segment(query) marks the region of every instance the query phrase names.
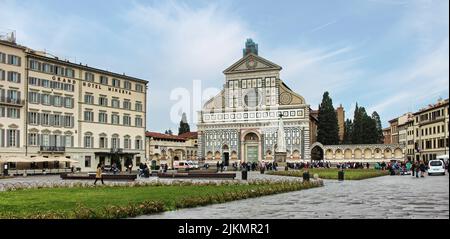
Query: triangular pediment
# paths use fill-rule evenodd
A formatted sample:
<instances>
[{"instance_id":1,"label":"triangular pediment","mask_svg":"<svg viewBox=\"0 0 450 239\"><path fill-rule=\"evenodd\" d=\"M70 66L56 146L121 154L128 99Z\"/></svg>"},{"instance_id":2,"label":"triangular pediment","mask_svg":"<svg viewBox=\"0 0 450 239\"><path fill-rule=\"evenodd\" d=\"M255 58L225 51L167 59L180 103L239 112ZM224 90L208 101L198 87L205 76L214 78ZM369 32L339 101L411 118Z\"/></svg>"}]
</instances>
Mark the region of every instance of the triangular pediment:
<instances>
[{"instance_id":1,"label":"triangular pediment","mask_svg":"<svg viewBox=\"0 0 450 239\"><path fill-rule=\"evenodd\" d=\"M266 71L277 70L279 71L283 68L278 65L255 54L251 53L250 53L232 65L224 71L223 72L224 74L241 73L245 72Z\"/></svg>"}]
</instances>

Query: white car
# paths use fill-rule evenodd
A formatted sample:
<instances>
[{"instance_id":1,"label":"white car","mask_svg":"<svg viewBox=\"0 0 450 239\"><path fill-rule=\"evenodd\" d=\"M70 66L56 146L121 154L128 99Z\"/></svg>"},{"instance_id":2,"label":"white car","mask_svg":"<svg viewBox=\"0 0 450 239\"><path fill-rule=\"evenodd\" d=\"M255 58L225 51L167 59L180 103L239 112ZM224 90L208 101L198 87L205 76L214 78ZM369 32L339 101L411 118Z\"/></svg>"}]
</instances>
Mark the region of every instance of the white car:
<instances>
[{"instance_id":1,"label":"white car","mask_svg":"<svg viewBox=\"0 0 450 239\"><path fill-rule=\"evenodd\" d=\"M430 160L429 163L428 175L437 174L441 174L445 175L445 165L443 161L444 160Z\"/></svg>"}]
</instances>

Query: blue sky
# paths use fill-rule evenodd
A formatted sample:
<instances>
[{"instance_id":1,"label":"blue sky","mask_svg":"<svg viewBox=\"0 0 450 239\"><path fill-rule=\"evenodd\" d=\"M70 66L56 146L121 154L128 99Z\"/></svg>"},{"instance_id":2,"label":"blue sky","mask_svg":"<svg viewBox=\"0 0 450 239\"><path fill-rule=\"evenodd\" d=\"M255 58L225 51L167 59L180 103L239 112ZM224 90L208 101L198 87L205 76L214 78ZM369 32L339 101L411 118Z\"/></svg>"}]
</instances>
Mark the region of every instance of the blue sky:
<instances>
[{"instance_id":1,"label":"blue sky","mask_svg":"<svg viewBox=\"0 0 450 239\"><path fill-rule=\"evenodd\" d=\"M178 102L170 97L174 89L183 88L192 91L194 79L200 81L202 88L221 88L224 82L222 71L239 59L246 39L250 37L259 44L259 55L282 66L281 78L292 89L305 97L312 108L316 109L324 91L329 90L336 108L341 103L345 108L347 117L352 118L355 103L366 107L370 114L374 110L380 113L384 127L387 121L408 111L414 111L449 95L449 0L385 0L271 1L250 0L244 1L148 1L100 0L94 1L40 0L0 0L0 32L16 30L18 43L39 50L44 50L73 61L149 80L147 130L160 131L170 128L176 132L178 116L171 116L171 107ZM191 127L195 129L194 114L187 111Z\"/></svg>"}]
</instances>

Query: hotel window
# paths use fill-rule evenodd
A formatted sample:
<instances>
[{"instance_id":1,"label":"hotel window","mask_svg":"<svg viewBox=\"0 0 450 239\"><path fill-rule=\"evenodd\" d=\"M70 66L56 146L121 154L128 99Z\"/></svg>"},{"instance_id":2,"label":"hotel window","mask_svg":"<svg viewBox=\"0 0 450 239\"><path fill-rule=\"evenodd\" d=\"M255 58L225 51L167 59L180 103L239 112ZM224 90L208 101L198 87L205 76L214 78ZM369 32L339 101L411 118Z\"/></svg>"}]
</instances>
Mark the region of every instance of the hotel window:
<instances>
[{"instance_id":1,"label":"hotel window","mask_svg":"<svg viewBox=\"0 0 450 239\"><path fill-rule=\"evenodd\" d=\"M124 81L124 88L128 90L131 90L131 83L128 81Z\"/></svg>"},{"instance_id":2,"label":"hotel window","mask_svg":"<svg viewBox=\"0 0 450 239\"><path fill-rule=\"evenodd\" d=\"M74 78L75 72L73 69L67 68L66 69L66 76L72 78Z\"/></svg>"},{"instance_id":3,"label":"hotel window","mask_svg":"<svg viewBox=\"0 0 450 239\"><path fill-rule=\"evenodd\" d=\"M40 96L38 92L29 92L29 103L39 104L40 101L39 96Z\"/></svg>"},{"instance_id":4,"label":"hotel window","mask_svg":"<svg viewBox=\"0 0 450 239\"><path fill-rule=\"evenodd\" d=\"M131 140L129 136L125 136L124 139L124 149L131 149Z\"/></svg>"},{"instance_id":5,"label":"hotel window","mask_svg":"<svg viewBox=\"0 0 450 239\"><path fill-rule=\"evenodd\" d=\"M69 115L65 115L64 118L64 127L68 128L72 128L74 126L73 122L74 124L73 118L74 120L74 117Z\"/></svg>"},{"instance_id":6,"label":"hotel window","mask_svg":"<svg viewBox=\"0 0 450 239\"><path fill-rule=\"evenodd\" d=\"M17 56L13 55L8 55L8 64L14 65L17 66L21 66L21 58Z\"/></svg>"},{"instance_id":7,"label":"hotel window","mask_svg":"<svg viewBox=\"0 0 450 239\"><path fill-rule=\"evenodd\" d=\"M99 115L99 122L102 123L107 123L107 114L104 112L100 112Z\"/></svg>"},{"instance_id":8,"label":"hotel window","mask_svg":"<svg viewBox=\"0 0 450 239\"><path fill-rule=\"evenodd\" d=\"M29 133L29 137L28 135L29 140L28 144L31 146L37 146L38 144L37 137L38 139L38 134L34 133Z\"/></svg>"},{"instance_id":9,"label":"hotel window","mask_svg":"<svg viewBox=\"0 0 450 239\"><path fill-rule=\"evenodd\" d=\"M104 106L108 106L108 101L106 97L107 96L100 96L99 99L99 105Z\"/></svg>"},{"instance_id":10,"label":"hotel window","mask_svg":"<svg viewBox=\"0 0 450 239\"><path fill-rule=\"evenodd\" d=\"M50 88L50 81L48 80L42 79L41 82L42 85L41 86L46 88Z\"/></svg>"},{"instance_id":11,"label":"hotel window","mask_svg":"<svg viewBox=\"0 0 450 239\"><path fill-rule=\"evenodd\" d=\"M105 76L100 76L100 83L102 84L106 84L107 86L108 82L108 78Z\"/></svg>"},{"instance_id":12,"label":"hotel window","mask_svg":"<svg viewBox=\"0 0 450 239\"><path fill-rule=\"evenodd\" d=\"M95 75L89 72L86 72L85 75L85 80L90 82L94 82L95 80Z\"/></svg>"},{"instance_id":13,"label":"hotel window","mask_svg":"<svg viewBox=\"0 0 450 239\"><path fill-rule=\"evenodd\" d=\"M99 140L99 148L106 148L108 147L107 144L108 146L107 142L107 138L105 137L100 137Z\"/></svg>"},{"instance_id":14,"label":"hotel window","mask_svg":"<svg viewBox=\"0 0 450 239\"><path fill-rule=\"evenodd\" d=\"M74 86L71 84L64 84L64 89L65 91L74 92Z\"/></svg>"},{"instance_id":15,"label":"hotel window","mask_svg":"<svg viewBox=\"0 0 450 239\"><path fill-rule=\"evenodd\" d=\"M91 167L91 156L85 156L85 167L89 167L87 168Z\"/></svg>"},{"instance_id":16,"label":"hotel window","mask_svg":"<svg viewBox=\"0 0 450 239\"><path fill-rule=\"evenodd\" d=\"M74 146L72 145L73 141L72 138L73 136L69 134L66 134L65 137L65 147L70 147Z\"/></svg>"},{"instance_id":17,"label":"hotel window","mask_svg":"<svg viewBox=\"0 0 450 239\"><path fill-rule=\"evenodd\" d=\"M141 112L142 112L142 103L138 101L136 101L135 106L135 110Z\"/></svg>"},{"instance_id":18,"label":"hotel window","mask_svg":"<svg viewBox=\"0 0 450 239\"><path fill-rule=\"evenodd\" d=\"M130 110L131 108L131 102L128 100L124 100L123 104L123 108L126 109Z\"/></svg>"},{"instance_id":19,"label":"hotel window","mask_svg":"<svg viewBox=\"0 0 450 239\"><path fill-rule=\"evenodd\" d=\"M113 78L112 81L112 86L116 87L120 87L120 80Z\"/></svg>"},{"instance_id":20,"label":"hotel window","mask_svg":"<svg viewBox=\"0 0 450 239\"><path fill-rule=\"evenodd\" d=\"M88 134L84 136L84 147L87 148L91 148L93 147L93 143L94 139L92 136L93 135Z\"/></svg>"},{"instance_id":21,"label":"hotel window","mask_svg":"<svg viewBox=\"0 0 450 239\"><path fill-rule=\"evenodd\" d=\"M93 104L94 102L94 96L90 94L86 94L85 97L84 102L87 104Z\"/></svg>"},{"instance_id":22,"label":"hotel window","mask_svg":"<svg viewBox=\"0 0 450 239\"><path fill-rule=\"evenodd\" d=\"M124 115L123 118L123 124L127 126L130 126L131 124L131 117L128 115Z\"/></svg>"},{"instance_id":23,"label":"hotel window","mask_svg":"<svg viewBox=\"0 0 450 239\"><path fill-rule=\"evenodd\" d=\"M60 96L55 96L57 95L53 96L53 106L57 107L61 107L62 105L62 97Z\"/></svg>"},{"instance_id":24,"label":"hotel window","mask_svg":"<svg viewBox=\"0 0 450 239\"><path fill-rule=\"evenodd\" d=\"M39 86L39 79L34 77L29 77L29 85Z\"/></svg>"},{"instance_id":25,"label":"hotel window","mask_svg":"<svg viewBox=\"0 0 450 239\"><path fill-rule=\"evenodd\" d=\"M120 123L119 115L117 114L113 114L112 117L112 121L111 119L112 123L111 121L112 124L116 124L116 125Z\"/></svg>"},{"instance_id":26,"label":"hotel window","mask_svg":"<svg viewBox=\"0 0 450 239\"><path fill-rule=\"evenodd\" d=\"M67 108L73 108L74 99L69 97L65 97L64 100L64 107Z\"/></svg>"},{"instance_id":27,"label":"hotel window","mask_svg":"<svg viewBox=\"0 0 450 239\"><path fill-rule=\"evenodd\" d=\"M135 142L135 148L136 150L140 150L142 147L142 143L141 139L136 139Z\"/></svg>"},{"instance_id":28,"label":"hotel window","mask_svg":"<svg viewBox=\"0 0 450 239\"><path fill-rule=\"evenodd\" d=\"M39 67L40 62L33 60L28 61L30 62L30 67L32 70L36 70L36 71L40 70Z\"/></svg>"},{"instance_id":29,"label":"hotel window","mask_svg":"<svg viewBox=\"0 0 450 239\"><path fill-rule=\"evenodd\" d=\"M41 97L41 103L44 105L49 105L51 104L50 99L50 95L46 94L42 94Z\"/></svg>"},{"instance_id":30,"label":"hotel window","mask_svg":"<svg viewBox=\"0 0 450 239\"><path fill-rule=\"evenodd\" d=\"M117 135L113 135L111 139L111 148L115 149L120 148L120 141Z\"/></svg>"},{"instance_id":31,"label":"hotel window","mask_svg":"<svg viewBox=\"0 0 450 239\"><path fill-rule=\"evenodd\" d=\"M7 117L10 118L15 119L19 119L20 117L20 110L16 108L7 108Z\"/></svg>"},{"instance_id":32,"label":"hotel window","mask_svg":"<svg viewBox=\"0 0 450 239\"><path fill-rule=\"evenodd\" d=\"M85 111L84 114L84 120L89 122L93 122L94 118L93 112L91 111Z\"/></svg>"},{"instance_id":33,"label":"hotel window","mask_svg":"<svg viewBox=\"0 0 450 239\"><path fill-rule=\"evenodd\" d=\"M21 79L21 74L17 72L8 72L8 76L7 80L11 82L18 83L20 83Z\"/></svg>"},{"instance_id":34,"label":"hotel window","mask_svg":"<svg viewBox=\"0 0 450 239\"><path fill-rule=\"evenodd\" d=\"M19 147L20 141L20 131L18 130L12 129L8 129L6 132L6 139L7 139L6 143L7 143L6 147Z\"/></svg>"},{"instance_id":35,"label":"hotel window","mask_svg":"<svg viewBox=\"0 0 450 239\"><path fill-rule=\"evenodd\" d=\"M1 52L0 53L0 63L6 63L6 54Z\"/></svg>"},{"instance_id":36,"label":"hotel window","mask_svg":"<svg viewBox=\"0 0 450 239\"><path fill-rule=\"evenodd\" d=\"M6 78L6 74L4 70L0 69L0 81L4 81Z\"/></svg>"},{"instance_id":37,"label":"hotel window","mask_svg":"<svg viewBox=\"0 0 450 239\"><path fill-rule=\"evenodd\" d=\"M45 125L46 126L50 125L50 115L47 113L42 113L41 116L41 125Z\"/></svg>"},{"instance_id":38,"label":"hotel window","mask_svg":"<svg viewBox=\"0 0 450 239\"><path fill-rule=\"evenodd\" d=\"M63 76L65 75L64 68L59 66L54 66L55 72L56 75Z\"/></svg>"},{"instance_id":39,"label":"hotel window","mask_svg":"<svg viewBox=\"0 0 450 239\"><path fill-rule=\"evenodd\" d=\"M142 118L140 116L136 116L135 121L135 126L138 127L142 127Z\"/></svg>"},{"instance_id":40,"label":"hotel window","mask_svg":"<svg viewBox=\"0 0 450 239\"><path fill-rule=\"evenodd\" d=\"M52 118L53 126L60 127L61 125L61 115L52 115Z\"/></svg>"},{"instance_id":41,"label":"hotel window","mask_svg":"<svg viewBox=\"0 0 450 239\"><path fill-rule=\"evenodd\" d=\"M135 86L135 90L138 92L143 92L143 85L139 84L136 84Z\"/></svg>"},{"instance_id":42,"label":"hotel window","mask_svg":"<svg viewBox=\"0 0 450 239\"><path fill-rule=\"evenodd\" d=\"M39 123L38 118L39 120L39 113L35 112L30 112L28 113L29 115L29 124L38 125Z\"/></svg>"},{"instance_id":43,"label":"hotel window","mask_svg":"<svg viewBox=\"0 0 450 239\"><path fill-rule=\"evenodd\" d=\"M113 97L111 104L112 102L112 107L115 108L120 108L120 101L118 99L114 99Z\"/></svg>"},{"instance_id":44,"label":"hotel window","mask_svg":"<svg viewBox=\"0 0 450 239\"><path fill-rule=\"evenodd\" d=\"M53 73L53 66L49 64L45 63L43 63L42 67L44 72L47 73Z\"/></svg>"}]
</instances>

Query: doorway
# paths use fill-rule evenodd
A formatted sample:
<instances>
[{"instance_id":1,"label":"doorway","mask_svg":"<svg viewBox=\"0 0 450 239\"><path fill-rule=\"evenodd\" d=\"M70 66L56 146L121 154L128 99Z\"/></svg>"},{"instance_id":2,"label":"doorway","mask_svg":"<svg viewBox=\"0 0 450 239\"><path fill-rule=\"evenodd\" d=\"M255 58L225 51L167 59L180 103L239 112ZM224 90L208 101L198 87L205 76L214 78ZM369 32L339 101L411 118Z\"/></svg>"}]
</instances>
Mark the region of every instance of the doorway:
<instances>
[{"instance_id":1,"label":"doorway","mask_svg":"<svg viewBox=\"0 0 450 239\"><path fill-rule=\"evenodd\" d=\"M223 154L224 162L224 166L229 166L229 154L230 153L226 152L224 153Z\"/></svg>"}]
</instances>

